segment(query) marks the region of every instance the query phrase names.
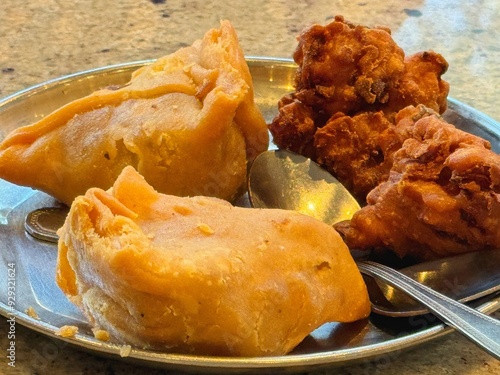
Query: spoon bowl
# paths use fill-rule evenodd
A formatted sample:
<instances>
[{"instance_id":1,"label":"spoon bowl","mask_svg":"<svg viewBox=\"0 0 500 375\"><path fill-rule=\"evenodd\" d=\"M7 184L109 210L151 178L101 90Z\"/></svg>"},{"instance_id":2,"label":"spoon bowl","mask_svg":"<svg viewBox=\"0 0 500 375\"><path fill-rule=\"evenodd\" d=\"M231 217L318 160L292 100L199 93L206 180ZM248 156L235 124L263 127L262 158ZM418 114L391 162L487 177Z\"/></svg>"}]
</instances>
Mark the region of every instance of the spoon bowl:
<instances>
[{"instance_id":1,"label":"spoon bowl","mask_svg":"<svg viewBox=\"0 0 500 375\"><path fill-rule=\"evenodd\" d=\"M251 167L248 181L250 202L253 207L268 208L277 208L293 210L313 217L328 224L332 225L340 221L351 219L354 213L360 209L360 205L338 180L311 160L303 156L283 150L276 150L262 153L256 158Z\"/></svg>"}]
</instances>

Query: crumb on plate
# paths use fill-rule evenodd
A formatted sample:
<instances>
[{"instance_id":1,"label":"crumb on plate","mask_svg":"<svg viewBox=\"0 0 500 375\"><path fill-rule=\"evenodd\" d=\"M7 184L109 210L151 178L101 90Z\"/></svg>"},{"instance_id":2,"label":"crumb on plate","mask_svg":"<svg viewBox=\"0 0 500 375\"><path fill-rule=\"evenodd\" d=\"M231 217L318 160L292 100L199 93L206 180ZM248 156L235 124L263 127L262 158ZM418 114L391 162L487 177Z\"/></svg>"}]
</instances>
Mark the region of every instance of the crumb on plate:
<instances>
[{"instance_id":1,"label":"crumb on plate","mask_svg":"<svg viewBox=\"0 0 500 375\"><path fill-rule=\"evenodd\" d=\"M129 345L122 345L120 349L120 353L119 353L121 357L126 357L130 355L131 351L131 346Z\"/></svg>"},{"instance_id":2,"label":"crumb on plate","mask_svg":"<svg viewBox=\"0 0 500 375\"><path fill-rule=\"evenodd\" d=\"M40 320L38 319L40 319L34 308L31 306L29 306L25 311L26 314L30 317L34 319Z\"/></svg>"},{"instance_id":3,"label":"crumb on plate","mask_svg":"<svg viewBox=\"0 0 500 375\"><path fill-rule=\"evenodd\" d=\"M94 328L92 330L93 333L95 338L101 341L106 341L106 342L110 340L110 336L108 331L102 329Z\"/></svg>"},{"instance_id":4,"label":"crumb on plate","mask_svg":"<svg viewBox=\"0 0 500 375\"><path fill-rule=\"evenodd\" d=\"M78 327L74 326L71 326L65 325L61 327L54 333L58 336L65 337L67 338L70 337L74 337L78 332Z\"/></svg>"}]
</instances>

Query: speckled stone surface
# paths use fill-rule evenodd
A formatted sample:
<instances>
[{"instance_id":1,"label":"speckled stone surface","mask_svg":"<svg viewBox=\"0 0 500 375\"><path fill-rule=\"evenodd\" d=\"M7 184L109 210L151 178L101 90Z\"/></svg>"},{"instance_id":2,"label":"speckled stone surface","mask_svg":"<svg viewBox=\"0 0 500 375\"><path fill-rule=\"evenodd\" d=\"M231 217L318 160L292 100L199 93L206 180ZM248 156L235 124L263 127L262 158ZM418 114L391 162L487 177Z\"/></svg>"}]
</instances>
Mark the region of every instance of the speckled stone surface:
<instances>
[{"instance_id":1,"label":"speckled stone surface","mask_svg":"<svg viewBox=\"0 0 500 375\"><path fill-rule=\"evenodd\" d=\"M35 84L70 73L113 64L159 57L191 43L210 28L217 26L220 19L229 19L235 27L246 55L257 56L291 57L296 45L296 37L301 29L313 23L326 23L336 14L344 15L349 21L370 25L388 25L393 31L393 37L408 54L429 49L439 52L448 60L450 67L444 77L451 85L451 96L500 121L500 108L496 103L500 93L500 69L496 66L500 60L500 3L496 0L428 0L386 1L318 0L261 0L228 2L176 0L95 0L77 1L55 0L3 0L0 5L0 98ZM105 359L90 353L81 352L66 344L51 339L18 325L16 332L16 368L7 367L7 322L3 317L0 321L0 374L97 374L169 374L173 372L138 366L114 359ZM458 335L454 333L407 351L383 356L376 362L367 359L356 365L337 368L323 372L327 374L382 374L387 375L434 374L500 374L500 363Z\"/></svg>"}]
</instances>

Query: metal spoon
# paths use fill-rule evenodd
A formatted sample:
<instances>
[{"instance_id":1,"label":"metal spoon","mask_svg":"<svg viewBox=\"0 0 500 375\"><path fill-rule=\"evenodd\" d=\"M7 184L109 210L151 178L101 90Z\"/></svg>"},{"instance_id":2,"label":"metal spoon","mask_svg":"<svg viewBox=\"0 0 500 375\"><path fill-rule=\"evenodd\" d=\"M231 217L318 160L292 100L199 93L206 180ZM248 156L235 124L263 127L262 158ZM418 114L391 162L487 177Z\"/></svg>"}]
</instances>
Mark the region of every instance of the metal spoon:
<instances>
[{"instance_id":1,"label":"metal spoon","mask_svg":"<svg viewBox=\"0 0 500 375\"><path fill-rule=\"evenodd\" d=\"M330 224L343 219L347 216L338 215L338 211L346 211L348 219L360 208L347 190L327 172L307 158L284 150L264 152L256 158L249 172L249 196L252 206L258 208L277 208L295 210L315 217ZM500 321L481 313L434 290L389 267L371 261L357 261L358 267L362 273L382 280L407 294L427 307L432 313L495 357L500 359Z\"/></svg>"},{"instance_id":2,"label":"metal spoon","mask_svg":"<svg viewBox=\"0 0 500 375\"><path fill-rule=\"evenodd\" d=\"M399 269L398 271L426 286L457 301L464 303L469 302L496 292L500 291L500 250L469 253L420 263L404 268ZM427 308L399 290L384 282L372 277L364 277L366 282L372 304L372 311L378 314L393 317L407 317L425 314L429 312Z\"/></svg>"}]
</instances>

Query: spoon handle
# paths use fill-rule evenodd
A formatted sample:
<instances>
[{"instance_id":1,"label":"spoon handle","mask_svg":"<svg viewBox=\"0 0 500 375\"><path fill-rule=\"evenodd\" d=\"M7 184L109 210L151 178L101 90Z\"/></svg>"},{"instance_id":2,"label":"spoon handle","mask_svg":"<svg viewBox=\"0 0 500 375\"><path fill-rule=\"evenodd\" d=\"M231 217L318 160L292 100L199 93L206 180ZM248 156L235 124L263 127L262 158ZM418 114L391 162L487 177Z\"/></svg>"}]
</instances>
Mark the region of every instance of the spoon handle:
<instances>
[{"instance_id":1,"label":"spoon handle","mask_svg":"<svg viewBox=\"0 0 500 375\"><path fill-rule=\"evenodd\" d=\"M361 272L373 277L377 277L406 293L413 298L426 306L435 315L496 358L500 360L500 321L478 311L439 293L430 288L423 285L401 273L389 267L370 261L360 261L356 263Z\"/></svg>"}]
</instances>

